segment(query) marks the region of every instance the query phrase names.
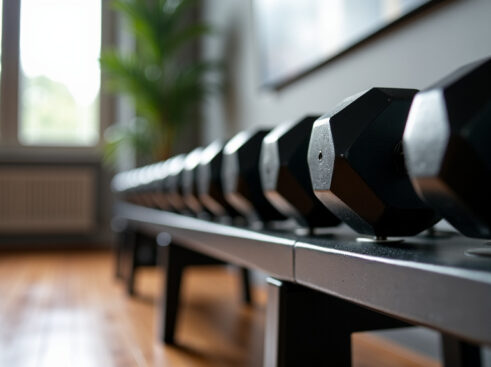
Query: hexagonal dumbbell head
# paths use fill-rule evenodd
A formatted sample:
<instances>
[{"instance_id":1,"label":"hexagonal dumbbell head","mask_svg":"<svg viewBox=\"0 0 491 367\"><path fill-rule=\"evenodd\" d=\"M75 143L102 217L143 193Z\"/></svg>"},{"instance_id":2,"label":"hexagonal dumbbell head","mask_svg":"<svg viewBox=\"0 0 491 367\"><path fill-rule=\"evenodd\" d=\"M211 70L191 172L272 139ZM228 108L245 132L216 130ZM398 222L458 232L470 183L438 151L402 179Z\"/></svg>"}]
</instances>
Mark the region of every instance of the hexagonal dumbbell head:
<instances>
[{"instance_id":1,"label":"hexagonal dumbbell head","mask_svg":"<svg viewBox=\"0 0 491 367\"><path fill-rule=\"evenodd\" d=\"M154 205L158 208L164 210L169 210L171 207L164 190L163 189L164 181L168 173L168 159L167 161L159 162L156 166L153 181L149 185L152 198Z\"/></svg>"},{"instance_id":2,"label":"hexagonal dumbbell head","mask_svg":"<svg viewBox=\"0 0 491 367\"><path fill-rule=\"evenodd\" d=\"M126 186L124 190L124 196L125 200L129 202L134 204L138 204L138 196L136 191L137 183L137 169L133 169L126 172L125 171L126 181Z\"/></svg>"},{"instance_id":3,"label":"hexagonal dumbbell head","mask_svg":"<svg viewBox=\"0 0 491 367\"><path fill-rule=\"evenodd\" d=\"M124 172L120 172L115 175L111 181L111 188L112 192L116 194L118 200L131 201L130 195L131 189L133 185L131 177L131 171L126 171Z\"/></svg>"},{"instance_id":4,"label":"hexagonal dumbbell head","mask_svg":"<svg viewBox=\"0 0 491 367\"><path fill-rule=\"evenodd\" d=\"M222 182L226 199L236 210L242 214L252 222L259 220L266 222L276 220L285 219L268 201L265 197L261 185L259 171L259 159L262 140L269 130L256 130L252 131L244 131L237 134L225 145L224 152L222 172Z\"/></svg>"},{"instance_id":5,"label":"hexagonal dumbbell head","mask_svg":"<svg viewBox=\"0 0 491 367\"><path fill-rule=\"evenodd\" d=\"M308 162L314 190L318 198L336 215L359 233L378 237L414 235L433 225L440 218L420 200L413 188L404 166L401 141L409 108L416 90L374 88L353 96L340 103L333 111L323 116L314 123L308 154Z\"/></svg>"},{"instance_id":6,"label":"hexagonal dumbbell head","mask_svg":"<svg viewBox=\"0 0 491 367\"><path fill-rule=\"evenodd\" d=\"M157 169L158 163L154 163L143 167L144 174L142 180L140 188L141 194L144 199L145 205L153 208L157 206L155 202L154 197L153 183L156 179L157 175Z\"/></svg>"},{"instance_id":7,"label":"hexagonal dumbbell head","mask_svg":"<svg viewBox=\"0 0 491 367\"><path fill-rule=\"evenodd\" d=\"M143 166L137 169L137 184L135 190L139 201L139 205L151 207L153 204L148 191L148 185L151 181L151 174L152 168L151 164L146 166Z\"/></svg>"},{"instance_id":8,"label":"hexagonal dumbbell head","mask_svg":"<svg viewBox=\"0 0 491 367\"><path fill-rule=\"evenodd\" d=\"M130 191L131 202L135 204L144 206L146 203L144 196L142 193L141 187L142 175L143 167L139 167L132 170L132 185Z\"/></svg>"},{"instance_id":9,"label":"hexagonal dumbbell head","mask_svg":"<svg viewBox=\"0 0 491 367\"><path fill-rule=\"evenodd\" d=\"M169 166L169 171L165 181L165 189L169 203L174 209L176 211L180 213L186 213L187 209L183 197L181 181L182 181L182 173L184 166L185 155L184 154L173 157L170 161Z\"/></svg>"},{"instance_id":10,"label":"hexagonal dumbbell head","mask_svg":"<svg viewBox=\"0 0 491 367\"><path fill-rule=\"evenodd\" d=\"M223 190L221 176L223 157L223 152L224 144L220 141L215 141L204 149L201 156L201 161L198 170L198 191L200 199L204 206L212 213L216 216L221 217L227 216L232 217L236 217L238 214L236 210L226 201Z\"/></svg>"},{"instance_id":11,"label":"hexagonal dumbbell head","mask_svg":"<svg viewBox=\"0 0 491 367\"><path fill-rule=\"evenodd\" d=\"M481 238L491 238L491 196L489 192L491 188L491 58L464 66L437 83L417 94L411 108L404 137L404 146L407 167L415 188L422 197L454 226L465 235Z\"/></svg>"},{"instance_id":12,"label":"hexagonal dumbbell head","mask_svg":"<svg viewBox=\"0 0 491 367\"><path fill-rule=\"evenodd\" d=\"M200 147L195 149L186 155L184 162L184 168L182 174L182 186L183 198L185 203L190 210L197 215L203 213L205 209L201 203L198 195L197 186L197 179L198 167L200 163L203 149Z\"/></svg>"},{"instance_id":13,"label":"hexagonal dumbbell head","mask_svg":"<svg viewBox=\"0 0 491 367\"><path fill-rule=\"evenodd\" d=\"M286 216L295 218L300 224L313 228L339 225L339 219L335 216L318 200L313 191L307 161L308 146L313 125L318 116L309 116L297 121L288 122L275 127L263 140L260 159L260 170L262 186L265 195L272 205Z\"/></svg>"}]
</instances>

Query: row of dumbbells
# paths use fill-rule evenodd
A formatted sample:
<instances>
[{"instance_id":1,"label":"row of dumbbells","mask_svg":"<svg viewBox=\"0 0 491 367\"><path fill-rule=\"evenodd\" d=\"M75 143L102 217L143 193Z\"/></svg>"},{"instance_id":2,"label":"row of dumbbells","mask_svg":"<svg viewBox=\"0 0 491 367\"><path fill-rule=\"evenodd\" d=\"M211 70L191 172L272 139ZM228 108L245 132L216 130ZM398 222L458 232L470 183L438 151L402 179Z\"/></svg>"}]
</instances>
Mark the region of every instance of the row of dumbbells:
<instances>
[{"instance_id":1,"label":"row of dumbbells","mask_svg":"<svg viewBox=\"0 0 491 367\"><path fill-rule=\"evenodd\" d=\"M491 58L466 65L423 91L389 88L374 88L349 97L323 116L309 116L297 121L286 122L271 130L242 131L225 143L215 142L203 149L199 147L186 155L180 155L162 162L118 174L113 181L113 188L130 202L172 211L212 217L241 217L252 223L266 223L293 218L302 226L309 228L331 227L343 221L357 232L381 241L390 236L411 236L431 227L443 217L466 236L491 239Z\"/></svg>"}]
</instances>

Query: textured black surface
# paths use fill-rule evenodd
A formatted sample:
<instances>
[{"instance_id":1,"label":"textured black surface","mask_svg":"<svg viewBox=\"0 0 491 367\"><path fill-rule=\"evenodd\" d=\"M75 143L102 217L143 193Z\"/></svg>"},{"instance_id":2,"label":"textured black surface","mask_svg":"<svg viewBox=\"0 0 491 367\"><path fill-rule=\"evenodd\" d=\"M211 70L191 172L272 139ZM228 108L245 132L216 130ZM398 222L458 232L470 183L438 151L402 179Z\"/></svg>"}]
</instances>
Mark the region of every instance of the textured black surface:
<instances>
[{"instance_id":1,"label":"textured black surface","mask_svg":"<svg viewBox=\"0 0 491 367\"><path fill-rule=\"evenodd\" d=\"M261 220L265 222L269 221L286 219L269 202L264 195L261 184L259 169L259 160L262 141L269 130L253 130L241 132L233 137L225 146L223 155L222 182L225 196L227 201L240 213L251 221Z\"/></svg>"},{"instance_id":2,"label":"textured black surface","mask_svg":"<svg viewBox=\"0 0 491 367\"><path fill-rule=\"evenodd\" d=\"M134 226L146 233L157 235L162 232L167 232L181 245L219 259L235 264L260 270L282 279L293 280L293 246L296 238L294 234L275 231L257 231L246 228L235 227L186 216L119 202L115 211L119 217L127 219Z\"/></svg>"},{"instance_id":3,"label":"textured black surface","mask_svg":"<svg viewBox=\"0 0 491 367\"><path fill-rule=\"evenodd\" d=\"M413 323L433 328L470 341L491 345L491 313L491 257L468 256L465 252L470 249L491 247L487 242L455 235L451 237L429 238L422 236L406 238L404 242L388 244L360 243L356 241L357 234L345 226L333 228L331 237L300 236L287 232L264 230L259 231L224 225L176 214L121 203L116 206L116 214L144 233L155 234L166 231L182 245L229 262L258 269L279 278L296 282Z\"/></svg>"},{"instance_id":4,"label":"textured black surface","mask_svg":"<svg viewBox=\"0 0 491 367\"><path fill-rule=\"evenodd\" d=\"M205 148L202 154L202 158L198 168L197 187L200 200L207 209L217 217L226 216L234 217L238 215L237 211L226 201L223 190L222 183L222 174L223 152L224 144L220 141L215 141Z\"/></svg>"},{"instance_id":5,"label":"textured black surface","mask_svg":"<svg viewBox=\"0 0 491 367\"><path fill-rule=\"evenodd\" d=\"M419 194L461 232L471 237L491 238L491 196L489 191L491 183L491 58L464 66L432 86L417 94L412 105L404 138L404 146L408 171Z\"/></svg>"},{"instance_id":6,"label":"textured black surface","mask_svg":"<svg viewBox=\"0 0 491 367\"><path fill-rule=\"evenodd\" d=\"M307 152L313 123L319 116L308 116L300 120L284 123L276 127L263 139L260 160L260 170L262 186L265 195L272 205L286 216L295 218L301 225L312 227L326 227L338 225L340 221L318 200L313 191L307 161Z\"/></svg>"},{"instance_id":7,"label":"textured black surface","mask_svg":"<svg viewBox=\"0 0 491 367\"><path fill-rule=\"evenodd\" d=\"M295 243L295 278L298 283L326 292L410 322L417 325L427 326L472 342L491 345L491 317L489 311L491 304L491 257L474 257L466 254L466 249L488 246L481 241L458 236L448 239L431 240L421 237L408 238L402 243L392 244L358 243L351 238L342 235L332 238L306 238Z\"/></svg>"},{"instance_id":8,"label":"textured black surface","mask_svg":"<svg viewBox=\"0 0 491 367\"><path fill-rule=\"evenodd\" d=\"M460 276L458 270L482 271L482 277L487 277L491 285L491 257L468 255L466 250L480 248L491 248L491 243L478 239L467 238L455 233L448 233L443 236L431 237L424 234L411 237L403 237L404 241L384 244L367 242L361 243L357 241L357 234L344 225L331 229L329 235L322 236L300 235L287 231L269 229L253 230L246 227L234 227L215 223L203 220L127 204L119 204L117 211L122 218L139 222L163 226L171 230L179 228L182 236L188 231L189 238L194 237L196 233L218 236L241 238L245 241L259 240L262 236L266 236L272 244L278 241L291 241L309 246L318 251L328 251L344 253L348 256L366 256L367 261L373 260L394 262L401 261L407 262L405 266L409 272L412 266L416 269L426 265L428 270L432 270L431 265L437 265L445 267L449 270L455 270L455 277ZM208 245L213 248L213 240ZM160 231L156 227L155 234Z\"/></svg>"},{"instance_id":9,"label":"textured black surface","mask_svg":"<svg viewBox=\"0 0 491 367\"><path fill-rule=\"evenodd\" d=\"M346 252L353 255L364 255L392 261L402 260L425 265L438 265L470 270L477 270L489 272L491 282L491 257L466 255L466 251L470 249L491 247L488 243L481 240L467 238L455 233L433 238L424 234L411 237L404 237L402 242L377 243L369 242L357 242L356 234L342 227L331 230L331 234L324 236L308 236L297 237L298 241L321 248L325 248L330 250Z\"/></svg>"},{"instance_id":10,"label":"textured black surface","mask_svg":"<svg viewBox=\"0 0 491 367\"><path fill-rule=\"evenodd\" d=\"M334 110L318 119L314 124L308 152L308 161L314 192L329 210L358 232L362 234L377 236L403 236L416 234L436 223L438 217L432 209L422 202L415 192L405 169L402 151L402 137L409 109L415 90L374 88L345 99Z\"/></svg>"}]
</instances>

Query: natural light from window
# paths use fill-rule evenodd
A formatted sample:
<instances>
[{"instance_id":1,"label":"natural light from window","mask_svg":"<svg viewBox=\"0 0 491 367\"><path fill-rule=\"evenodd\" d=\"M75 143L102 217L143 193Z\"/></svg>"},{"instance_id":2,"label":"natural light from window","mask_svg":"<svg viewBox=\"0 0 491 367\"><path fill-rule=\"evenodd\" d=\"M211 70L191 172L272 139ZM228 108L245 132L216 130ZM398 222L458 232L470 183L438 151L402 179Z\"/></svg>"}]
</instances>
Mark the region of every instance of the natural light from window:
<instances>
[{"instance_id":1,"label":"natural light from window","mask_svg":"<svg viewBox=\"0 0 491 367\"><path fill-rule=\"evenodd\" d=\"M2 33L3 21L2 23L3 17L3 0L0 0L0 81L1 79L1 69L2 71L1 64L1 52L2 46L1 48Z\"/></svg>"},{"instance_id":2,"label":"natural light from window","mask_svg":"<svg viewBox=\"0 0 491 367\"><path fill-rule=\"evenodd\" d=\"M101 0L22 0L21 5L20 30L20 50L21 74L19 140L22 144L31 145L84 146L97 144L99 139L99 106L100 70L98 61L101 43Z\"/></svg>"}]
</instances>

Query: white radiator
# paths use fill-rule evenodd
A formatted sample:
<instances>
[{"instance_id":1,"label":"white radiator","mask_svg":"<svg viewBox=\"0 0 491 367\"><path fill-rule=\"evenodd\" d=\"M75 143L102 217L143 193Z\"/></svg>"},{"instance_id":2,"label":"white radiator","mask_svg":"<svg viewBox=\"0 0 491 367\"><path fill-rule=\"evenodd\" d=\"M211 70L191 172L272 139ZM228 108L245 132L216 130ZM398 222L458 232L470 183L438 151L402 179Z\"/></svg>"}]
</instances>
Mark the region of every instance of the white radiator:
<instances>
[{"instance_id":1,"label":"white radiator","mask_svg":"<svg viewBox=\"0 0 491 367\"><path fill-rule=\"evenodd\" d=\"M1 166L0 171L0 234L45 233L43 234L86 233L94 229L96 224L96 194L97 172L95 168L85 166L81 167L25 166Z\"/></svg>"}]
</instances>

